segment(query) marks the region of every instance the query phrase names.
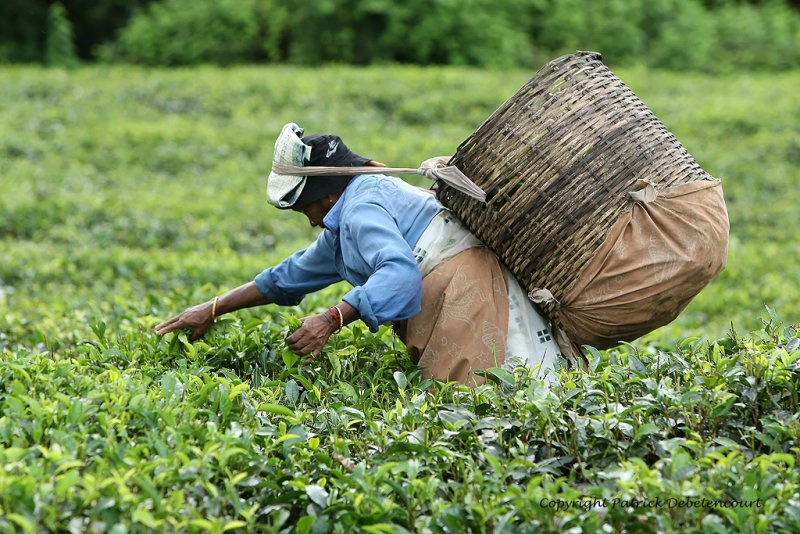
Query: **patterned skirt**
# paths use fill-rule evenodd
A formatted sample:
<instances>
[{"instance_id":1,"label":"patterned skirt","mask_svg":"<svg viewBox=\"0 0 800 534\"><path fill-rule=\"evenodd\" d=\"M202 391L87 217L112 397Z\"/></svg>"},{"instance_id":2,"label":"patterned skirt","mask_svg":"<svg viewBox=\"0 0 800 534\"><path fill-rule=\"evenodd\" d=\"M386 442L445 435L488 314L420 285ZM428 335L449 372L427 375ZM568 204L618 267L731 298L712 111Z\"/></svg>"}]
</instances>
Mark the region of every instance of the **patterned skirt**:
<instances>
[{"instance_id":1,"label":"patterned skirt","mask_svg":"<svg viewBox=\"0 0 800 534\"><path fill-rule=\"evenodd\" d=\"M538 367L538 376L549 383L554 379L554 371L565 365L547 321L527 298L518 282L499 261L494 253L483 245L451 214L445 210L435 217L417 243L414 254L423 277L422 311L413 318L395 323L394 327L413 359L423 369L423 376L456 381L473 386L483 383L483 378L473 372L494 367L512 368L516 366Z\"/></svg>"}]
</instances>

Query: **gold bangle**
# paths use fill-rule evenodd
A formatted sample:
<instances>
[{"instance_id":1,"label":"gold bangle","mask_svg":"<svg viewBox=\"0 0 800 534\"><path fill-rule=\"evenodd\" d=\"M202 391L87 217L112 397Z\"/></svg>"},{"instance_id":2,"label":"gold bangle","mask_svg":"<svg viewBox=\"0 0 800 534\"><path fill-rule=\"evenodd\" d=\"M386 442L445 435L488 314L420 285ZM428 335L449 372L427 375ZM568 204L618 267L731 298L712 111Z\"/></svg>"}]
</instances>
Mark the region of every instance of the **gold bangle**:
<instances>
[{"instance_id":1,"label":"gold bangle","mask_svg":"<svg viewBox=\"0 0 800 534\"><path fill-rule=\"evenodd\" d=\"M212 318L212 322L216 317L216 311L218 300L219 300L219 296L215 296L212 306L211 314Z\"/></svg>"},{"instance_id":2,"label":"gold bangle","mask_svg":"<svg viewBox=\"0 0 800 534\"><path fill-rule=\"evenodd\" d=\"M339 330L343 329L344 320L342 312L338 305L334 305L334 307L337 311L339 316L339 323L340 321Z\"/></svg>"}]
</instances>

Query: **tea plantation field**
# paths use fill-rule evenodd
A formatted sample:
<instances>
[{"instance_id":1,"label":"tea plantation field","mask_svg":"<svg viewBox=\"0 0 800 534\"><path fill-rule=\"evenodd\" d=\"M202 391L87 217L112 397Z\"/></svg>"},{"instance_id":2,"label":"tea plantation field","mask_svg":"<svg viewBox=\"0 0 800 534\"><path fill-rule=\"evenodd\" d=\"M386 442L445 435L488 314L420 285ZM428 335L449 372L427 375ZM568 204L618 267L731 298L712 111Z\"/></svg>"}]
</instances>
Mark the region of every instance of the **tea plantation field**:
<instances>
[{"instance_id":1,"label":"tea plantation field","mask_svg":"<svg viewBox=\"0 0 800 534\"><path fill-rule=\"evenodd\" d=\"M296 121L310 132L337 131L356 152L393 165L412 166L433 155L448 154L533 73L386 66L369 68L238 67L174 70L92 67L70 70L0 67L0 532L274 531L309 532L794 532L800 530L799 326L800 318L800 72L707 77L633 69L617 71L709 172L723 180L731 221L729 266L674 323L620 349L591 353L591 372L566 374L552 391L523 374L489 371L489 384L473 390L422 380L388 328L373 336L358 322L338 335L313 366L304 366L282 344L288 327L341 296L346 287L336 286L309 297L297 308L264 307L225 315L204 339L190 344L184 335L155 336L151 327L183 309L245 282L315 237L303 215L279 212L265 202L265 181L275 137L285 122Z\"/></svg>"}]
</instances>

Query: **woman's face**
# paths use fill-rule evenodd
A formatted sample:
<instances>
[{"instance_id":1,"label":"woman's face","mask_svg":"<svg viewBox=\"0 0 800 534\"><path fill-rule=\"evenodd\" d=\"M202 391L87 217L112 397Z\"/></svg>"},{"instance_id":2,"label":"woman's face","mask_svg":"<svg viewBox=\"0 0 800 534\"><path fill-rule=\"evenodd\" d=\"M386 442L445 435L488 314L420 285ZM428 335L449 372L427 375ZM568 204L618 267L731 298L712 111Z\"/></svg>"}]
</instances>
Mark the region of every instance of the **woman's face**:
<instances>
[{"instance_id":1,"label":"woman's face","mask_svg":"<svg viewBox=\"0 0 800 534\"><path fill-rule=\"evenodd\" d=\"M333 199L327 197L310 203L301 208L291 208L295 211L302 212L308 218L309 222L312 227L323 227L323 220L335 202Z\"/></svg>"},{"instance_id":2,"label":"woman's face","mask_svg":"<svg viewBox=\"0 0 800 534\"><path fill-rule=\"evenodd\" d=\"M323 220L335 203L342 196L342 191L310 203L302 208L292 208L292 210L305 214L309 221L312 227L324 227ZM385 167L384 163L372 160L367 163L368 166L381 167Z\"/></svg>"}]
</instances>

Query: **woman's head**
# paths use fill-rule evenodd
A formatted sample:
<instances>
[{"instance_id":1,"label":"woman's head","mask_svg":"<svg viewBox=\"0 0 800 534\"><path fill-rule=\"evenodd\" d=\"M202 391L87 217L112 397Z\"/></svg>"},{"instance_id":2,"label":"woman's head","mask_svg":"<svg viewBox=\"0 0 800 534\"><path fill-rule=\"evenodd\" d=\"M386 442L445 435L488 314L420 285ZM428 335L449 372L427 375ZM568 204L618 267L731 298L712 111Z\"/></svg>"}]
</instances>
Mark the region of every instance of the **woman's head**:
<instances>
[{"instance_id":1,"label":"woman's head","mask_svg":"<svg viewBox=\"0 0 800 534\"><path fill-rule=\"evenodd\" d=\"M312 226L323 226L323 219L340 197L348 184L353 179L354 175L321 175L306 177L302 190L294 203L289 207L293 210L304 213ZM367 166L384 167L383 163L370 160L351 151L337 134L315 134L302 137L301 141L310 148L310 155L303 166L324 167L354 167Z\"/></svg>"},{"instance_id":2,"label":"woman's head","mask_svg":"<svg viewBox=\"0 0 800 534\"><path fill-rule=\"evenodd\" d=\"M306 167L356 167L367 166L384 167L382 163L372 161L353 152L347 147L339 136L332 134L320 134L303 136L304 130L295 123L287 123L283 128L275 144L272 169L267 180L267 201L280 209L292 209L306 214L312 225L322 225L322 220L353 178L352 174L313 175L308 177L302 169Z\"/></svg>"},{"instance_id":3,"label":"woman's head","mask_svg":"<svg viewBox=\"0 0 800 534\"><path fill-rule=\"evenodd\" d=\"M318 134L301 137L302 142L311 148L310 157L305 166L322 167L348 167L367 166L370 160L352 152L338 136L333 134ZM323 175L307 177L303 189L292 208L301 210L307 206L319 200L328 198L334 194L341 194L354 175Z\"/></svg>"}]
</instances>

